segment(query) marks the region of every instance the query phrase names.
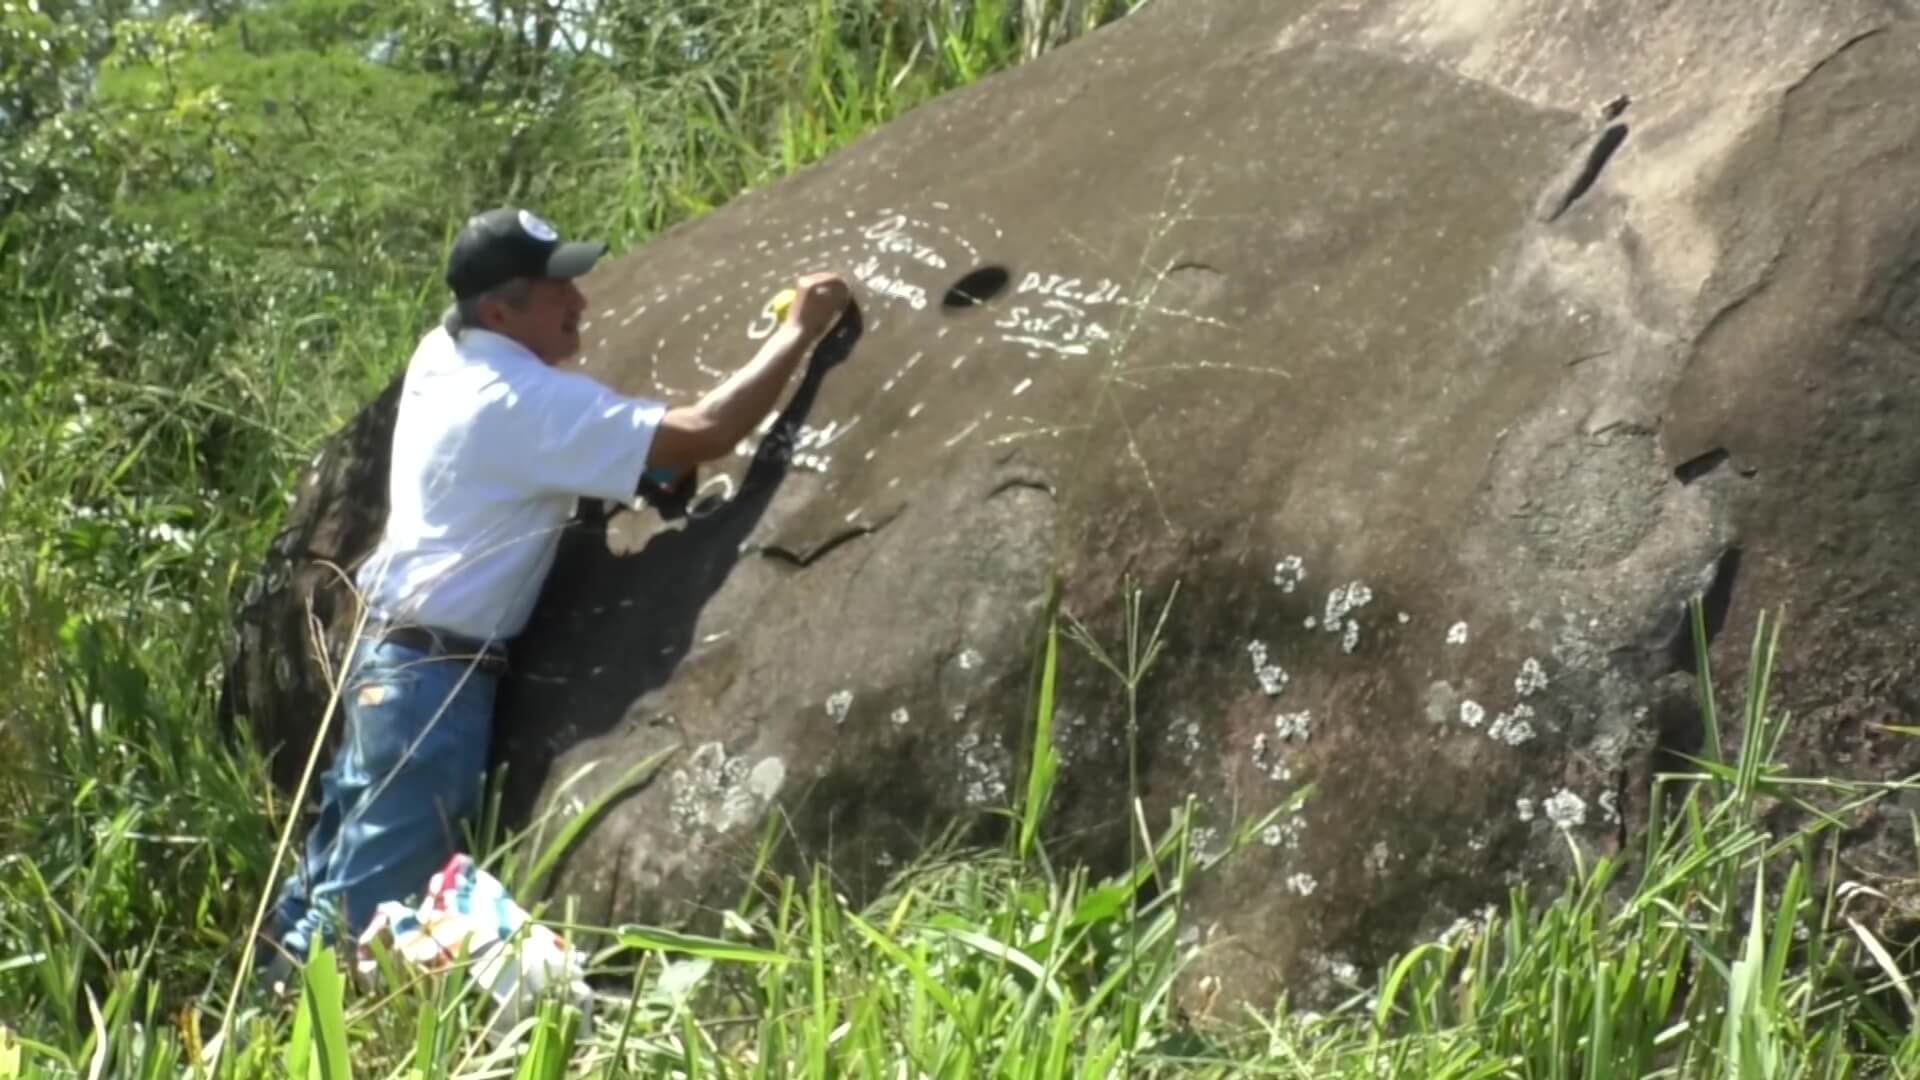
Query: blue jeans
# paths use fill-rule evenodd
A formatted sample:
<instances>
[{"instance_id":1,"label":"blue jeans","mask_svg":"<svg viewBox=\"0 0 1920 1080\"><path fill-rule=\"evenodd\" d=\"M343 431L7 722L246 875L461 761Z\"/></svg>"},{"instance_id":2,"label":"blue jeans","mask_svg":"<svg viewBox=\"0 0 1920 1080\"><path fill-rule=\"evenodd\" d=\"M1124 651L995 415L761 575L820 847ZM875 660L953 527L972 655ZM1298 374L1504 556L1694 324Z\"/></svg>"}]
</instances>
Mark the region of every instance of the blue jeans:
<instances>
[{"instance_id":1,"label":"blue jeans","mask_svg":"<svg viewBox=\"0 0 1920 1080\"><path fill-rule=\"evenodd\" d=\"M355 645L340 700L346 736L329 769L322 775L320 812L307 837L304 852L283 887L275 909L275 938L295 961L304 961L313 940L330 940L337 925L357 939L382 901L399 901L424 891L430 878L458 848L461 826L480 808L498 678L473 667L467 659L435 657L410 648L369 639Z\"/></svg>"}]
</instances>

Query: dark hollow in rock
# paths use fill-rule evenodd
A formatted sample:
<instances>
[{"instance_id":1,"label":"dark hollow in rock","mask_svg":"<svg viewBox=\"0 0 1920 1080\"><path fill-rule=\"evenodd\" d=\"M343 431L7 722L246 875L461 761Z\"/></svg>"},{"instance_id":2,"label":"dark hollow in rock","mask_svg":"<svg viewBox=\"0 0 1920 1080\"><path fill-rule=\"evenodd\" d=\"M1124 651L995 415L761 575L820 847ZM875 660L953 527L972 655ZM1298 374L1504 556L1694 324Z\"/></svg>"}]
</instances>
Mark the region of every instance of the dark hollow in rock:
<instances>
[{"instance_id":1,"label":"dark hollow in rock","mask_svg":"<svg viewBox=\"0 0 1920 1080\"><path fill-rule=\"evenodd\" d=\"M1682 484L1690 484L1708 475L1730 461L1730 454L1723 448L1717 448L1688 460L1675 467L1674 473L1677 480Z\"/></svg>"},{"instance_id":2,"label":"dark hollow in rock","mask_svg":"<svg viewBox=\"0 0 1920 1080\"><path fill-rule=\"evenodd\" d=\"M1006 268L998 266L985 266L970 272L954 284L947 292L942 301L942 307L949 310L965 309L986 304L1003 293L1010 283L1011 276Z\"/></svg>"},{"instance_id":3,"label":"dark hollow in rock","mask_svg":"<svg viewBox=\"0 0 1920 1080\"><path fill-rule=\"evenodd\" d=\"M1623 123L1615 123L1606 128L1592 146L1581 169L1557 203L1548 218L1549 222L1556 221L1593 187L1611 159L1624 143L1629 133L1629 126Z\"/></svg>"}]
</instances>

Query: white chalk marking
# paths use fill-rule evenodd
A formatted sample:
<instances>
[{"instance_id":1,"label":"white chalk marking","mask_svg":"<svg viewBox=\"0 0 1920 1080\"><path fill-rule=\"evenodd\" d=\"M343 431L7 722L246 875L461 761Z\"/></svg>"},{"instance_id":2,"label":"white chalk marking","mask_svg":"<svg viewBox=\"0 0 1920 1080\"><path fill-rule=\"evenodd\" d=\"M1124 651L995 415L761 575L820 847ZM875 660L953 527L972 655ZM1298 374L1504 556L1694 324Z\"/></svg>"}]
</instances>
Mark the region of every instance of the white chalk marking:
<instances>
[{"instance_id":1,"label":"white chalk marking","mask_svg":"<svg viewBox=\"0 0 1920 1080\"><path fill-rule=\"evenodd\" d=\"M1024 345L1036 350L1045 350L1069 356L1086 356L1089 351L1087 346L1078 344L1064 345L1040 338L1021 335L1010 335L1003 339L1009 343Z\"/></svg>"},{"instance_id":2,"label":"white chalk marking","mask_svg":"<svg viewBox=\"0 0 1920 1080\"><path fill-rule=\"evenodd\" d=\"M977 420L970 423L954 436L945 441L944 448L951 448L966 438L979 428L981 422Z\"/></svg>"}]
</instances>

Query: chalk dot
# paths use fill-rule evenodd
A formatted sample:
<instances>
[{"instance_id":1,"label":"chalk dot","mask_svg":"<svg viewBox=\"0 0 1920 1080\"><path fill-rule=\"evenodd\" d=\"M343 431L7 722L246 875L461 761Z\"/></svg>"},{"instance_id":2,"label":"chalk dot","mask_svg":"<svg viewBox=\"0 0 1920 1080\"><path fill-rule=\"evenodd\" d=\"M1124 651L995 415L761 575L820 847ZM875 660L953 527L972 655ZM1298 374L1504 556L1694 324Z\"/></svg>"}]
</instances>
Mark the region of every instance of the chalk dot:
<instances>
[{"instance_id":1,"label":"chalk dot","mask_svg":"<svg viewBox=\"0 0 1920 1080\"><path fill-rule=\"evenodd\" d=\"M924 403L915 403L909 410L907 415L909 419L915 418L924 410Z\"/></svg>"},{"instance_id":2,"label":"chalk dot","mask_svg":"<svg viewBox=\"0 0 1920 1080\"><path fill-rule=\"evenodd\" d=\"M1012 392L1012 396L1021 396L1032 384L1033 380L1029 378L1023 380L1015 386Z\"/></svg>"}]
</instances>

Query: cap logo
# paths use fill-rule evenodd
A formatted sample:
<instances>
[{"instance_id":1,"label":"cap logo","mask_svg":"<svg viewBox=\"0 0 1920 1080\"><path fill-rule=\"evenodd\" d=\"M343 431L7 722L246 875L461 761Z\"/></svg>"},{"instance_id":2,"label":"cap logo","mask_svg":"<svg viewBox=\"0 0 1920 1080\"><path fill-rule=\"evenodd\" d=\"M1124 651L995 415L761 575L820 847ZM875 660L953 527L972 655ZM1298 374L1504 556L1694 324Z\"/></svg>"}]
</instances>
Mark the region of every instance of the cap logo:
<instances>
[{"instance_id":1,"label":"cap logo","mask_svg":"<svg viewBox=\"0 0 1920 1080\"><path fill-rule=\"evenodd\" d=\"M550 225L537 216L523 209L518 212L518 221L522 229L534 238L543 242L552 242L558 239L558 234Z\"/></svg>"}]
</instances>

